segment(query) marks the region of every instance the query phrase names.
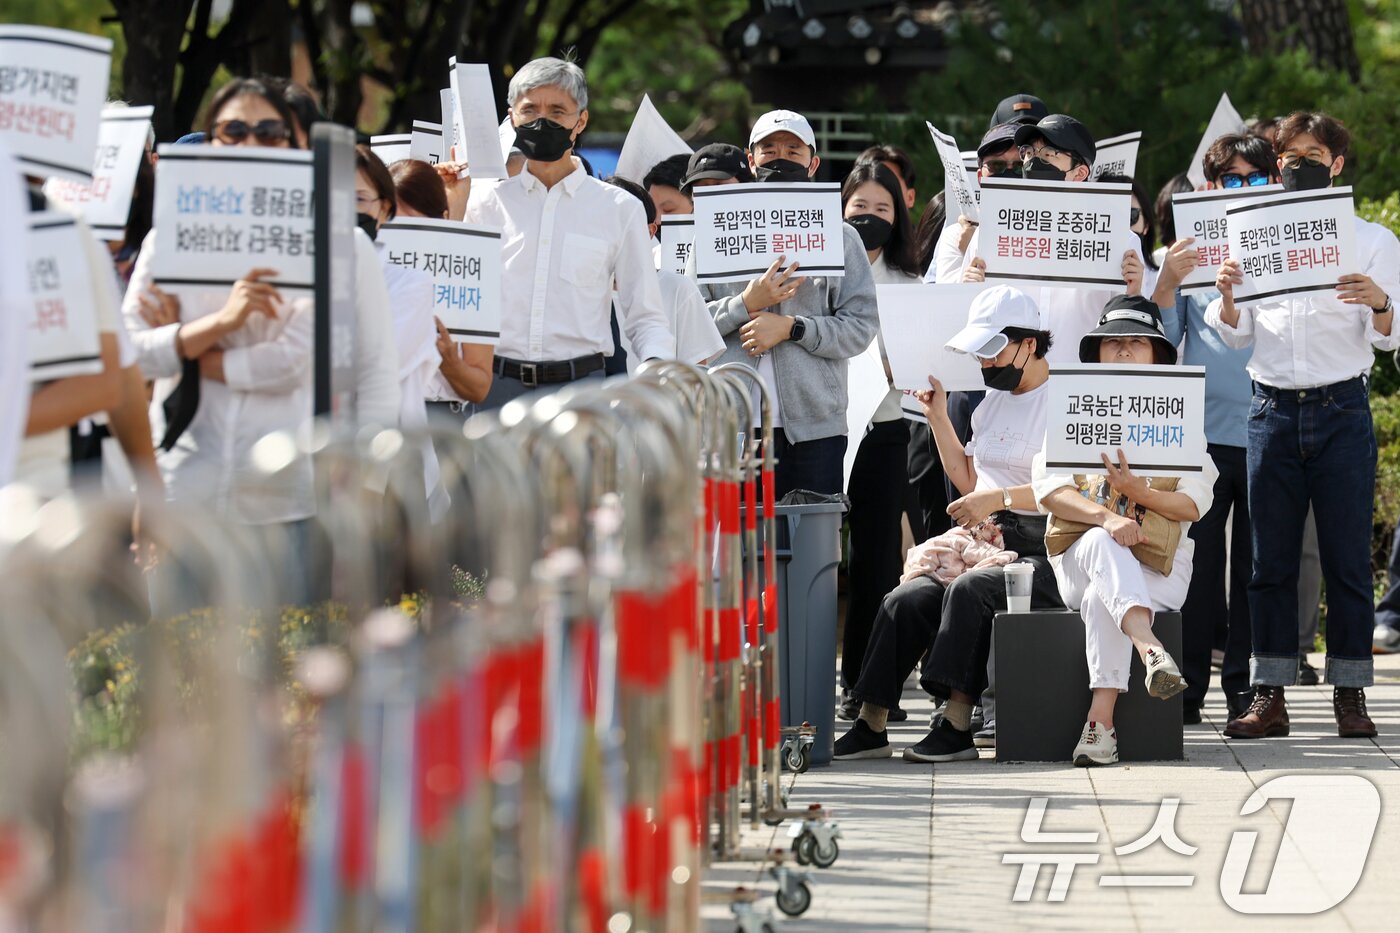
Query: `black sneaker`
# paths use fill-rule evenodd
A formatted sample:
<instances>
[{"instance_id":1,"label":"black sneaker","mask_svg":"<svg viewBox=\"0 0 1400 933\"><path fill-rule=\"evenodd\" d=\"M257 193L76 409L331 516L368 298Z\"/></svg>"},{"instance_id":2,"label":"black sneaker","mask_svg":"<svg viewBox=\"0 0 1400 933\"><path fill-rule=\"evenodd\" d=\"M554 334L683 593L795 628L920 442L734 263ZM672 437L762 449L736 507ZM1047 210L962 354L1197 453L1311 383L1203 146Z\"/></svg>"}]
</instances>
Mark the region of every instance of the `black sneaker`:
<instances>
[{"instance_id":1,"label":"black sneaker","mask_svg":"<svg viewBox=\"0 0 1400 933\"><path fill-rule=\"evenodd\" d=\"M908 720L908 713L902 707L896 707L889 710L887 716L887 721L890 722L900 723Z\"/></svg>"},{"instance_id":2,"label":"black sneaker","mask_svg":"<svg viewBox=\"0 0 1400 933\"><path fill-rule=\"evenodd\" d=\"M1306 655L1300 655L1299 664L1298 684L1310 686L1319 684L1319 674L1317 669L1310 664Z\"/></svg>"},{"instance_id":3,"label":"black sneaker","mask_svg":"<svg viewBox=\"0 0 1400 933\"><path fill-rule=\"evenodd\" d=\"M1200 707L1188 704L1183 704L1183 725L1196 725L1202 723L1202 716Z\"/></svg>"},{"instance_id":4,"label":"black sneaker","mask_svg":"<svg viewBox=\"0 0 1400 933\"><path fill-rule=\"evenodd\" d=\"M995 748L996 744L995 734L996 736L995 721L991 721L978 729L975 725L972 729L974 746L978 748Z\"/></svg>"},{"instance_id":5,"label":"black sneaker","mask_svg":"<svg viewBox=\"0 0 1400 933\"><path fill-rule=\"evenodd\" d=\"M962 760L974 760L980 757L978 749L974 746L972 732L956 730L945 718L918 744L904 748L903 756L906 761L917 762L948 762Z\"/></svg>"},{"instance_id":6,"label":"black sneaker","mask_svg":"<svg viewBox=\"0 0 1400 933\"><path fill-rule=\"evenodd\" d=\"M876 732L863 720L857 719L851 731L835 741L833 759L838 760L853 760L892 757L892 751L885 731Z\"/></svg>"},{"instance_id":7,"label":"black sneaker","mask_svg":"<svg viewBox=\"0 0 1400 933\"><path fill-rule=\"evenodd\" d=\"M861 701L847 694L843 698L837 709L836 716L840 719L846 721L854 721L858 718L861 706Z\"/></svg>"},{"instance_id":8,"label":"black sneaker","mask_svg":"<svg viewBox=\"0 0 1400 933\"><path fill-rule=\"evenodd\" d=\"M982 731L986 724L984 720L984 710L981 704L973 707L970 720L970 730L975 736Z\"/></svg>"}]
</instances>

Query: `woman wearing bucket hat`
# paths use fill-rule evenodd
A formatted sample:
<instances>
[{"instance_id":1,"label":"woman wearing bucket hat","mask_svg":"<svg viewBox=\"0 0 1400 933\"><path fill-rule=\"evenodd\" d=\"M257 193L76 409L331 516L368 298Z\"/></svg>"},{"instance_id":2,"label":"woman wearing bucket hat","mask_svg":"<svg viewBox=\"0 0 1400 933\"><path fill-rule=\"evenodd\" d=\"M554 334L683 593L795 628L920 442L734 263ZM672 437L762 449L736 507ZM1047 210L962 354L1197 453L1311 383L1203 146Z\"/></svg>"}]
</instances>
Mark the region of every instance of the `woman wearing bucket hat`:
<instances>
[{"instance_id":1,"label":"woman wearing bucket hat","mask_svg":"<svg viewBox=\"0 0 1400 933\"><path fill-rule=\"evenodd\" d=\"M1039 507L1050 514L1045 545L1065 604L1078 607L1086 627L1086 650L1093 700L1074 757L1075 765L1110 765L1119 760L1112 715L1118 694L1127 691L1132 649L1136 649L1146 668L1145 684L1150 695L1166 700L1188 686L1175 663L1152 631L1153 612L1180 609L1190 584L1194 543L1187 534L1188 527L1209 509L1216 473L1208 458L1201 475L1168 481L1137 476L1120 449L1115 460L1103 453L1104 477L1048 473L1043 452L1035 459L1033 487ZM1080 362L1113 365L1176 365L1176 349L1166 338L1157 305L1141 296L1119 296L1109 301L1097 327L1080 341Z\"/></svg>"}]
</instances>

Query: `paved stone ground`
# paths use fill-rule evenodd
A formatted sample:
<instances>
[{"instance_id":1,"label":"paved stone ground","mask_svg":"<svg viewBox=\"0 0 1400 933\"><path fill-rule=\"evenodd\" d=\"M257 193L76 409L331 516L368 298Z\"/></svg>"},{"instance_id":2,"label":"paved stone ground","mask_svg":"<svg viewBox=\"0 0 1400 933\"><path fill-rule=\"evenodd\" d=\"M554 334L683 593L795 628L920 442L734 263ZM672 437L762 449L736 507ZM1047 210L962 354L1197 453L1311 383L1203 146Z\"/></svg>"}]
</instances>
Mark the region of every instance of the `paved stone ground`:
<instances>
[{"instance_id":1,"label":"paved stone ground","mask_svg":"<svg viewBox=\"0 0 1400 933\"><path fill-rule=\"evenodd\" d=\"M932 705L919 689L905 690L909 722L891 726L894 759L837 763L796 777L790 800L793 806L819 801L836 811L842 830L840 860L829 870L812 869L813 906L801 919L787 919L773 909L774 927L816 931L915 930L1358 930L1395 929L1400 922L1400 656L1377 658L1377 686L1368 691L1368 706L1382 733L1376 741L1337 738L1328 686L1291 688L1288 694L1293 733L1287 738L1250 741L1224 740L1225 710L1218 684L1212 687L1203 724L1185 727L1185 762L1084 769L1058 765L998 764L988 749L980 761L921 766L902 761L899 750L922 737ZM1351 777L1362 776L1380 792L1380 819L1358 885L1339 905L1312 916L1244 915L1226 904L1219 881L1235 831L1258 832L1242 891L1275 897L1316 892L1335 884L1343 854L1365 848L1344 840L1343 822L1365 810ZM1001 861L1006 852L1098 854L1098 863L1077 867L1063 902L1047 901L1054 867L1043 867L1029 901L1013 900L1021 867ZM1306 831L1307 804L1279 798L1246 816L1240 810L1255 789L1283 775L1301 775L1318 782L1322 832ZM1181 841L1198 849L1190 856L1173 852L1161 841L1122 856L1114 851L1139 839L1155 824L1164 797L1181 800L1174 824ZM1098 833L1096 843L1027 845L1020 835L1031 797L1049 798L1040 831ZM750 864L715 866L707 874L706 890L716 895L741 884L771 892L775 884ZM1191 876L1190 887L1114 887L1101 885L1103 875ZM724 931L736 926L725 907L706 907L707 930ZM785 828L750 833L747 846L787 844ZM767 911L774 903L767 895L758 904Z\"/></svg>"}]
</instances>

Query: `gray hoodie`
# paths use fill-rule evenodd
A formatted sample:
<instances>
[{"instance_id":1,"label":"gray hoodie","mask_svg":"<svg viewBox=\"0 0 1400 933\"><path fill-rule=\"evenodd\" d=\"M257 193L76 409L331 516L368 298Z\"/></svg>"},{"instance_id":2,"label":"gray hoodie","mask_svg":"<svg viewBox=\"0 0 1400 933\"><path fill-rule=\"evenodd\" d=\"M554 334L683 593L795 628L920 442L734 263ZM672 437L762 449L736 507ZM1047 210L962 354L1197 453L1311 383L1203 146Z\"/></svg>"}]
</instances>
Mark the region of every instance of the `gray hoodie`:
<instances>
[{"instance_id":1,"label":"gray hoodie","mask_svg":"<svg viewBox=\"0 0 1400 933\"><path fill-rule=\"evenodd\" d=\"M879 327L875 285L864 245L853 227L843 223L845 277L812 277L802 284L793 298L767 310L787 316L800 316L808 319L807 331L800 341L786 340L771 349L784 430L791 444L847 434L847 360L864 352L875 337ZM746 283L699 285L721 336L725 338L725 351L714 363L743 362L755 367L757 362L740 347L739 329L751 319L741 296Z\"/></svg>"}]
</instances>

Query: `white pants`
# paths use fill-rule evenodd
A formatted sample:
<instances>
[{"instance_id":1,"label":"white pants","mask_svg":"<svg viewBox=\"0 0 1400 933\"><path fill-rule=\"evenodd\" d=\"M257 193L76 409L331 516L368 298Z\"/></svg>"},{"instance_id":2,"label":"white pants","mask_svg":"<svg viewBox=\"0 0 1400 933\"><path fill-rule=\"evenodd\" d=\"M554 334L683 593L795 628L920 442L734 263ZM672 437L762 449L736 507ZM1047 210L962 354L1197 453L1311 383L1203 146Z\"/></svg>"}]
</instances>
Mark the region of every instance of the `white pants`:
<instances>
[{"instance_id":1,"label":"white pants","mask_svg":"<svg viewBox=\"0 0 1400 933\"><path fill-rule=\"evenodd\" d=\"M1086 628L1086 653L1091 687L1127 691L1134 644L1121 628L1123 618L1133 607L1144 607L1153 612L1178 610L1185 600L1192 572L1192 553L1189 547L1178 548L1170 577L1142 565L1127 548L1115 542L1103 528L1092 528L1059 557L1052 559L1062 597L1067 608L1078 606Z\"/></svg>"}]
</instances>

